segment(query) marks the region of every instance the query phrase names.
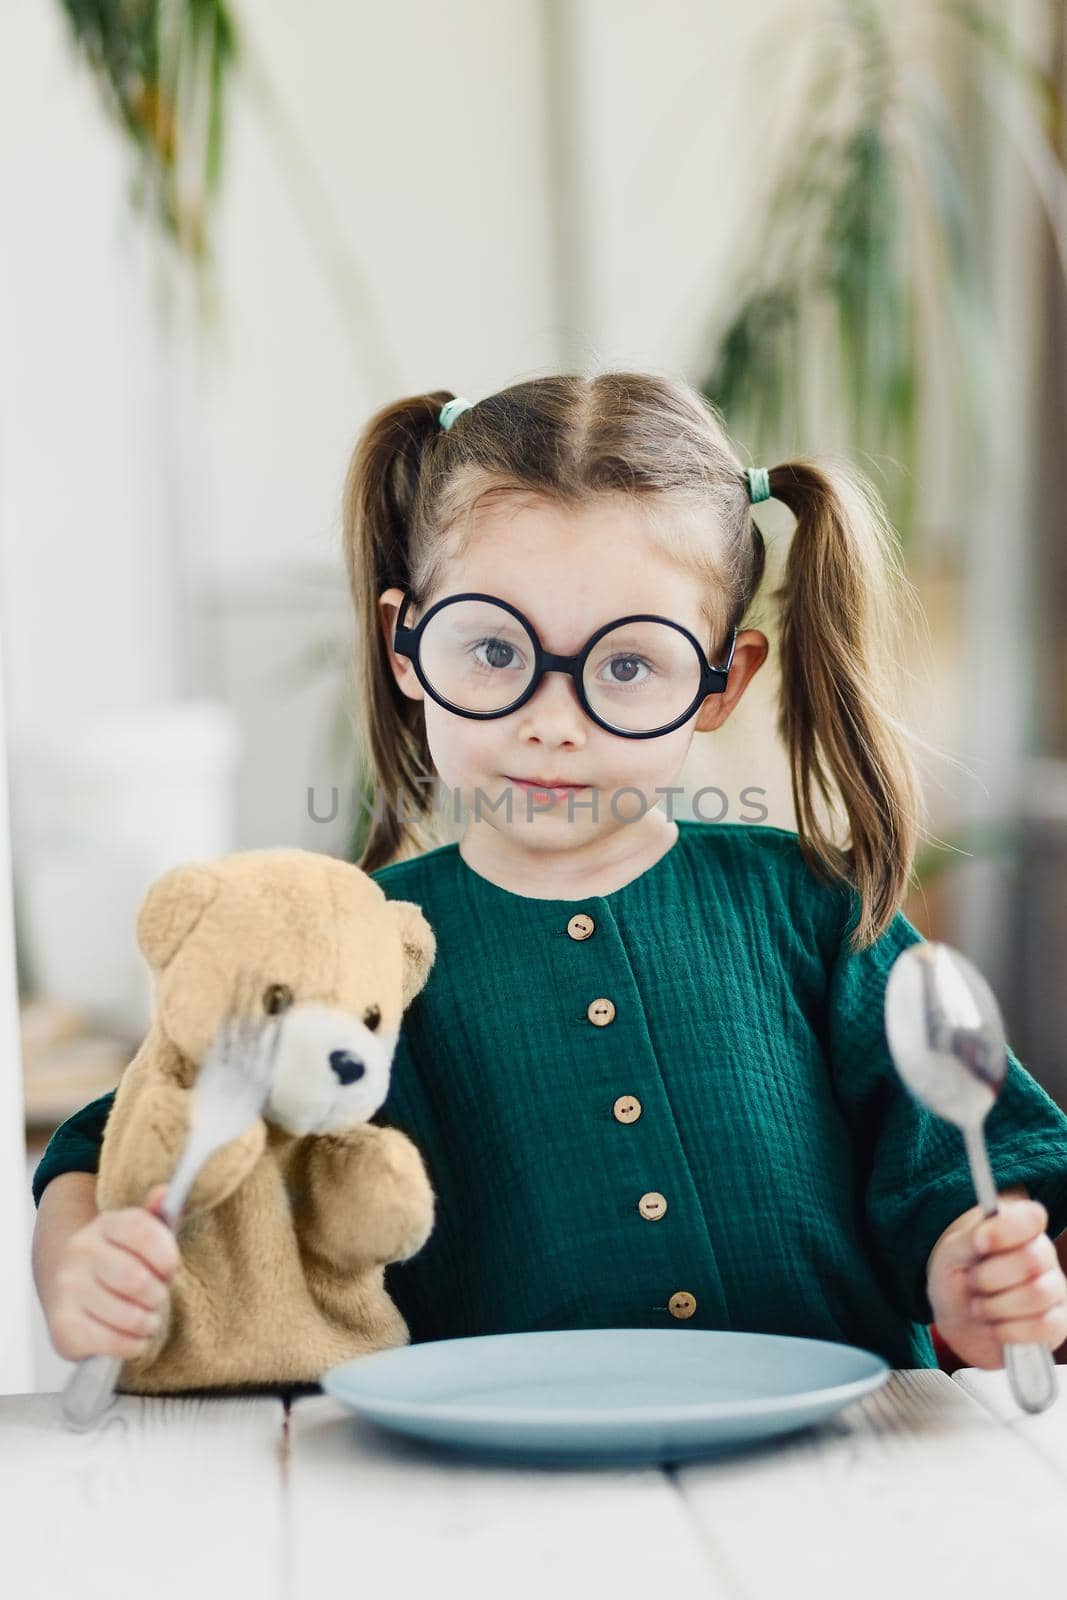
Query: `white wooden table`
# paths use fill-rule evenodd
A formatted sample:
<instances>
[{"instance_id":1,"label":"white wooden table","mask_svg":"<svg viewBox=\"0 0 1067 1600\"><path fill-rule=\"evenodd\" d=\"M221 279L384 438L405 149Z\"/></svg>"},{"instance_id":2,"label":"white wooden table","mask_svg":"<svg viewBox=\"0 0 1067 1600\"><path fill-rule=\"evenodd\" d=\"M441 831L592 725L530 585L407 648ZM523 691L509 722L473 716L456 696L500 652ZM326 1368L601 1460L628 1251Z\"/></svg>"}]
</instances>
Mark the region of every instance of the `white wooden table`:
<instances>
[{"instance_id":1,"label":"white wooden table","mask_svg":"<svg viewBox=\"0 0 1067 1600\"><path fill-rule=\"evenodd\" d=\"M163 1399L120 1396L97 1430L83 1436L65 1428L56 1394L0 1397L0 1594L13 1600L132 1600L143 1595L156 1600L339 1600L462 1595L466 1600L685 1599L692 1595L761 1600L992 1600L992 1596L1067 1594L1067 1381L1054 1409L1034 1417L1016 1409L1002 1371L894 1371L886 1385L818 1427L721 1458L658 1469L497 1466L382 1432L326 1396Z\"/></svg>"}]
</instances>

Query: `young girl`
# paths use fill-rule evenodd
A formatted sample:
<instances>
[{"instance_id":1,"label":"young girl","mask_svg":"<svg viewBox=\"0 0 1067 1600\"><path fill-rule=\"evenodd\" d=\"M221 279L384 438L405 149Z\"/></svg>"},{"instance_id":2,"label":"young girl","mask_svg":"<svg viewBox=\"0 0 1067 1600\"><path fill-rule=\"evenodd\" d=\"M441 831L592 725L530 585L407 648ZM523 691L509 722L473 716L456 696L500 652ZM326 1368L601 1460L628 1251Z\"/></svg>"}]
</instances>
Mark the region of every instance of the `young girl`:
<instances>
[{"instance_id":1,"label":"young girl","mask_svg":"<svg viewBox=\"0 0 1067 1600\"><path fill-rule=\"evenodd\" d=\"M345 494L345 549L360 633L362 725L380 804L361 864L391 897L418 902L436 931L438 955L428 983L407 1012L382 1120L406 1131L422 1151L438 1199L436 1227L422 1250L384 1275L415 1341L531 1329L679 1326L773 1332L856 1343L905 1368L938 1365L928 1325L935 1321L963 1362L1000 1367L1007 1340L1060 1344L1067 1335L1067 1288L1052 1240L1067 1226L1067 1118L1016 1059L985 1127L1002 1209L982 1228L960 1131L929 1114L899 1082L883 1034L883 992L893 958L921 936L900 910L919 830L918 789L905 740L887 702L902 583L881 510L864 479L806 461L744 471L713 410L684 383L630 372L525 381L473 404L437 392L399 401L371 418L354 452ZM59 1353L138 1353L180 1255L150 1196L146 1206L97 1215L92 1185L109 1095L58 1128L35 1174L35 1272ZM744 624L764 575L764 543L751 506L775 495L797 518L781 589L779 726L788 750L799 833L748 821L672 820L675 781L696 733L719 729L768 655L768 638ZM461 806L462 839L433 848L432 817L439 805ZM835 844L815 804L836 794L848 818L849 848Z\"/></svg>"}]
</instances>

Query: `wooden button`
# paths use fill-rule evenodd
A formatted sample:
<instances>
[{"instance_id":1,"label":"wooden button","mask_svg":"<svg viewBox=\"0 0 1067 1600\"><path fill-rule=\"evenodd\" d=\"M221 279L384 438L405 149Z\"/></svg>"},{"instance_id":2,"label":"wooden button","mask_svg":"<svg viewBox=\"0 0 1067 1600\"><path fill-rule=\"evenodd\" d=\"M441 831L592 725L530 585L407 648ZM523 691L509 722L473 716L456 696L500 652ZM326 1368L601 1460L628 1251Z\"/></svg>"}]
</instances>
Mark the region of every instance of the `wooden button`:
<instances>
[{"instance_id":1,"label":"wooden button","mask_svg":"<svg viewBox=\"0 0 1067 1600\"><path fill-rule=\"evenodd\" d=\"M613 1113L616 1119L622 1123L631 1123L637 1120L642 1114L641 1102L634 1095L620 1095L613 1104Z\"/></svg>"},{"instance_id":2,"label":"wooden button","mask_svg":"<svg viewBox=\"0 0 1067 1600\"><path fill-rule=\"evenodd\" d=\"M668 1309L673 1316L679 1319L687 1319L695 1313L696 1305L695 1297L690 1293L683 1291L678 1291L672 1295L668 1303Z\"/></svg>"},{"instance_id":3,"label":"wooden button","mask_svg":"<svg viewBox=\"0 0 1067 1600\"><path fill-rule=\"evenodd\" d=\"M638 1209L643 1218L650 1220L657 1220L665 1214L667 1207L666 1198L660 1193L656 1191L649 1191L642 1195L638 1203Z\"/></svg>"},{"instance_id":4,"label":"wooden button","mask_svg":"<svg viewBox=\"0 0 1067 1600\"><path fill-rule=\"evenodd\" d=\"M587 1016L592 1023L597 1026L605 1026L611 1023L616 1014L616 1009L612 1001L605 997L601 997L591 1002L587 1009Z\"/></svg>"},{"instance_id":5,"label":"wooden button","mask_svg":"<svg viewBox=\"0 0 1067 1600\"><path fill-rule=\"evenodd\" d=\"M595 929L595 923L589 915L584 913L580 913L571 917L567 925L567 932L572 939L582 941L591 936Z\"/></svg>"}]
</instances>

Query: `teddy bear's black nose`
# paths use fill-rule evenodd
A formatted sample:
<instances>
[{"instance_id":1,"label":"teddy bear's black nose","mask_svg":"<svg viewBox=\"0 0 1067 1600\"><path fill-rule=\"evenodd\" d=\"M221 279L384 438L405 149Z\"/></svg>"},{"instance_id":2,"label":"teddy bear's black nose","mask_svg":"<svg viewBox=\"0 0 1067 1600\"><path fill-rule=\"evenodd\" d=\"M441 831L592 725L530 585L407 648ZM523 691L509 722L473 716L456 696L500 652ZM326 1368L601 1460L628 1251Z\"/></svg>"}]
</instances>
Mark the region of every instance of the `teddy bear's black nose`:
<instances>
[{"instance_id":1,"label":"teddy bear's black nose","mask_svg":"<svg viewBox=\"0 0 1067 1600\"><path fill-rule=\"evenodd\" d=\"M335 1050L330 1053L329 1058L331 1067L343 1085L347 1085L359 1079L364 1074L365 1070L364 1064L346 1050Z\"/></svg>"}]
</instances>

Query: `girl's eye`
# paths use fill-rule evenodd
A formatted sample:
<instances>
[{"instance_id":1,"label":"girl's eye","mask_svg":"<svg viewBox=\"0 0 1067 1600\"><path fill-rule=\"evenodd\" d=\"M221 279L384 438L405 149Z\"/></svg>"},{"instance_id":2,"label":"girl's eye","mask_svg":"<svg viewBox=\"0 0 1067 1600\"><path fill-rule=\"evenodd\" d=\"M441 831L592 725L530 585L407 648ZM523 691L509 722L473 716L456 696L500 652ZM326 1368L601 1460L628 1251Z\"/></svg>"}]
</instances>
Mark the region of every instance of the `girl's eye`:
<instances>
[{"instance_id":1,"label":"girl's eye","mask_svg":"<svg viewBox=\"0 0 1067 1600\"><path fill-rule=\"evenodd\" d=\"M278 1014L288 1009L293 1002L293 993L289 986L284 984L271 984L265 990L262 999L264 1010L269 1014Z\"/></svg>"},{"instance_id":2,"label":"girl's eye","mask_svg":"<svg viewBox=\"0 0 1067 1600\"><path fill-rule=\"evenodd\" d=\"M646 674L652 671L650 664L645 659L635 655L627 655L612 657L606 664L611 674L609 685L625 687L646 681L637 675L641 668L645 669ZM622 668L618 673L615 668Z\"/></svg>"},{"instance_id":3,"label":"girl's eye","mask_svg":"<svg viewBox=\"0 0 1067 1600\"><path fill-rule=\"evenodd\" d=\"M371 1005L365 1012L363 1018L364 1023L371 1032L376 1031L381 1021L381 1013L380 1008L376 1005Z\"/></svg>"},{"instance_id":4,"label":"girl's eye","mask_svg":"<svg viewBox=\"0 0 1067 1600\"><path fill-rule=\"evenodd\" d=\"M512 645L498 638L487 638L478 642L474 648L475 657L479 665L489 666L494 669L502 669L514 665L517 658L517 653ZM483 659L477 652L484 650L488 659Z\"/></svg>"}]
</instances>

